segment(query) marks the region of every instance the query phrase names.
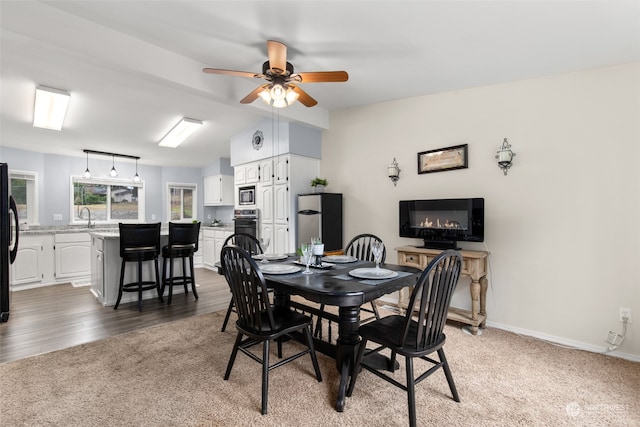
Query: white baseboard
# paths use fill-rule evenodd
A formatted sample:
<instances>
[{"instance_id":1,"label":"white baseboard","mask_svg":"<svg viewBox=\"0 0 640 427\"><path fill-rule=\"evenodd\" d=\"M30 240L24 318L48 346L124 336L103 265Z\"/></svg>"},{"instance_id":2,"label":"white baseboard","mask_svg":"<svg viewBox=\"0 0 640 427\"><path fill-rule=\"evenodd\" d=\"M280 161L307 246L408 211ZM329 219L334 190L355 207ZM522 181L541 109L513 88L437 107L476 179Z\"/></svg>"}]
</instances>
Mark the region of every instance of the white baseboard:
<instances>
[{"instance_id":1,"label":"white baseboard","mask_svg":"<svg viewBox=\"0 0 640 427\"><path fill-rule=\"evenodd\" d=\"M551 335L546 334L535 331L514 327L500 323L487 321L487 326L511 332L520 335L537 339L562 346L596 353L604 354L636 362L640 362L640 356L619 351L607 351L607 346L598 346Z\"/></svg>"}]
</instances>

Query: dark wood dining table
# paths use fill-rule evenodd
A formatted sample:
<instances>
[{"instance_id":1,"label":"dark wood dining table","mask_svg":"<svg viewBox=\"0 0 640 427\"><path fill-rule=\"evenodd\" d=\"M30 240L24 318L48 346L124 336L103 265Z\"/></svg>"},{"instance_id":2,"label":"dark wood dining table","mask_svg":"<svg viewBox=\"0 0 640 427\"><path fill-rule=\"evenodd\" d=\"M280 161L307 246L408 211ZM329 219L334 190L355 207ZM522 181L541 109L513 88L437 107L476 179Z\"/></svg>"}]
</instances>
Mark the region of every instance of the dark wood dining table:
<instances>
[{"instance_id":1,"label":"dark wood dining table","mask_svg":"<svg viewBox=\"0 0 640 427\"><path fill-rule=\"evenodd\" d=\"M354 269L375 267L375 263L364 261L356 261L351 263L335 264L330 268L311 268L314 274L302 274L303 266L299 272L288 274L263 274L268 286L274 289L274 304L280 306L293 307L305 309L304 305L291 301L291 296L296 295L313 302L338 307L338 337L334 346L323 342L317 350L336 358L336 366L340 374L340 380L336 405L336 410L341 413L344 409L347 386L353 369L354 360L360 341L359 331L360 321L360 306L382 296L415 284L422 270L412 267L381 263L380 267L398 273L396 277L385 279L366 279L354 277L348 273ZM293 264L295 259L290 256L287 260L277 261L280 263Z\"/></svg>"}]
</instances>

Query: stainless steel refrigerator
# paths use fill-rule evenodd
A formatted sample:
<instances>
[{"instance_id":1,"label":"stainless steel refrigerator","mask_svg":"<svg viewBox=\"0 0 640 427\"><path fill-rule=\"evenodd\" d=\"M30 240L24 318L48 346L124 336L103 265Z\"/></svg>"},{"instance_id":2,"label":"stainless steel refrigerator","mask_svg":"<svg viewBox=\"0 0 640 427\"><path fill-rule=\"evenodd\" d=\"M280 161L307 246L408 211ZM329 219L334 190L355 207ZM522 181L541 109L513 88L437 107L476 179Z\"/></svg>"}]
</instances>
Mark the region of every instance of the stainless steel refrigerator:
<instances>
[{"instance_id":1,"label":"stainless steel refrigerator","mask_svg":"<svg viewBox=\"0 0 640 427\"><path fill-rule=\"evenodd\" d=\"M325 252L339 250L343 249L343 231L342 194L338 193L312 193L298 195L297 218L297 248L300 248L302 243L310 243L312 237L320 237L325 246Z\"/></svg>"},{"instance_id":2,"label":"stainless steel refrigerator","mask_svg":"<svg viewBox=\"0 0 640 427\"><path fill-rule=\"evenodd\" d=\"M0 163L0 252L1 257L0 262L0 321L5 322L9 319L10 291L10 266L14 261L17 254L19 233L17 209L14 199L9 194L9 184L8 165L5 163Z\"/></svg>"}]
</instances>

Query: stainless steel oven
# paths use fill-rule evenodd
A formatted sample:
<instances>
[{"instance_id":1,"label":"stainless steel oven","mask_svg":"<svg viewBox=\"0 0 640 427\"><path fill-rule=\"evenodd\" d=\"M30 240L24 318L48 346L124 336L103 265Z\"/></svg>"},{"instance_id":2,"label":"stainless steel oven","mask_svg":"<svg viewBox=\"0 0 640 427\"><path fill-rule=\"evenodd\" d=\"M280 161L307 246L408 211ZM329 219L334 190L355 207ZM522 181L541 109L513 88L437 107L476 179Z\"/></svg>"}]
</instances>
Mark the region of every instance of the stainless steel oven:
<instances>
[{"instance_id":1,"label":"stainless steel oven","mask_svg":"<svg viewBox=\"0 0 640 427\"><path fill-rule=\"evenodd\" d=\"M238 191L238 201L239 205L247 206L248 205L255 205L256 201L256 191L255 186L247 186L245 187L240 187Z\"/></svg>"},{"instance_id":2,"label":"stainless steel oven","mask_svg":"<svg viewBox=\"0 0 640 427\"><path fill-rule=\"evenodd\" d=\"M249 234L257 238L258 213L258 209L234 209L234 233L242 233Z\"/></svg>"}]
</instances>

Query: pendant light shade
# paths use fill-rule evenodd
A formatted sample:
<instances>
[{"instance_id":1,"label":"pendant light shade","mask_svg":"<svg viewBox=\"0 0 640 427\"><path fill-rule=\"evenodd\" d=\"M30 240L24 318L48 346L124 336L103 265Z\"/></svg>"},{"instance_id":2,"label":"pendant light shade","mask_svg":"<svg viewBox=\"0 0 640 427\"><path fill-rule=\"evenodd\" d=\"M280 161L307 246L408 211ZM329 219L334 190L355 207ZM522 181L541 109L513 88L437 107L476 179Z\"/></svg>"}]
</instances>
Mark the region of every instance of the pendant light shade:
<instances>
[{"instance_id":1,"label":"pendant light shade","mask_svg":"<svg viewBox=\"0 0 640 427\"><path fill-rule=\"evenodd\" d=\"M91 178L91 173L88 166L88 151L86 154L86 169L84 173L84 177L88 179Z\"/></svg>"},{"instance_id":2,"label":"pendant light shade","mask_svg":"<svg viewBox=\"0 0 640 427\"><path fill-rule=\"evenodd\" d=\"M138 173L137 163L137 159L135 160L136 166L136 172L133 178L133 181L137 183L138 183L142 180L141 179Z\"/></svg>"},{"instance_id":3,"label":"pendant light shade","mask_svg":"<svg viewBox=\"0 0 640 427\"><path fill-rule=\"evenodd\" d=\"M115 156L116 155L112 156L112 167L109 173L110 176L113 177L117 177L118 175L118 173L116 169L115 168Z\"/></svg>"}]
</instances>

